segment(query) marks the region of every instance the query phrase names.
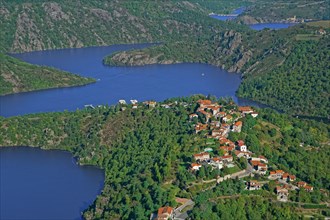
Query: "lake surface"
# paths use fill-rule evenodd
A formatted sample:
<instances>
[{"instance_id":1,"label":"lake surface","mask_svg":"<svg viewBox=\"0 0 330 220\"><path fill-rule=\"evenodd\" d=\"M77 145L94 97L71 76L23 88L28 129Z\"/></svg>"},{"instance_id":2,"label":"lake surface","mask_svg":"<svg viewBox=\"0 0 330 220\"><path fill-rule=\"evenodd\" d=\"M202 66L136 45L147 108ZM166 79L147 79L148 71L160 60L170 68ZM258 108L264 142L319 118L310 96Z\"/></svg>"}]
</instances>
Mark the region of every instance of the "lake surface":
<instances>
[{"instance_id":1,"label":"lake surface","mask_svg":"<svg viewBox=\"0 0 330 220\"><path fill-rule=\"evenodd\" d=\"M266 28L275 30L287 28L293 26L297 24L298 23L258 23L260 24L256 24L248 25L251 29L259 31L260 30L266 29ZM241 8L239 8L233 11L231 15L221 15L213 14L209 16L212 17L212 18L223 21L233 20L237 18L238 16L239 15L244 12L245 8L243 7Z\"/></svg>"},{"instance_id":2,"label":"lake surface","mask_svg":"<svg viewBox=\"0 0 330 220\"><path fill-rule=\"evenodd\" d=\"M76 49L66 49L18 54L12 55L30 63L54 67L82 75L98 79L97 83L79 87L54 89L0 96L0 115L6 117L33 113L81 109L86 104L100 105L117 103L119 99L137 99L141 101L153 99L159 101L172 97L187 96L194 94L200 94L232 97L239 105L259 105L253 102L236 98L235 93L241 81L239 74L229 73L217 67L204 64L151 65L139 67L110 67L102 64L102 59L107 55L120 50L126 50L146 47L151 44L141 44L137 45L117 45L106 47L96 47ZM77 166L69 153L58 151L45 151L38 149L21 147L23 148L0 148L1 160L1 194L0 219L80 219L81 212L93 202L103 187L103 171L90 167L81 167Z\"/></svg>"},{"instance_id":3,"label":"lake surface","mask_svg":"<svg viewBox=\"0 0 330 220\"><path fill-rule=\"evenodd\" d=\"M32 113L71 110L82 108L87 104L100 105L117 103L119 99L136 99L140 101L151 100L161 101L171 97L187 96L195 94L210 94L220 97L232 97L239 105L252 104L256 103L236 98L235 93L241 81L240 74L230 73L217 67L205 64L193 64L189 63L168 65L150 65L139 67L110 67L102 64L102 59L107 55L119 50L126 50L134 48L142 48L148 46L144 44L138 45L118 45L106 47L95 47L75 49L67 49L27 53L12 55L30 63L55 67L63 70L98 79L97 83L79 87L54 89L0 96L0 115L6 117Z\"/></svg>"},{"instance_id":4,"label":"lake surface","mask_svg":"<svg viewBox=\"0 0 330 220\"><path fill-rule=\"evenodd\" d=\"M0 149L0 219L5 220L15 219L24 220L48 220L52 219L56 220L81 219L81 212L87 208L95 199L103 187L104 177L104 172L94 167L86 166L78 166L70 153L62 151L47 151L35 148L21 147L5 147Z\"/></svg>"},{"instance_id":5,"label":"lake surface","mask_svg":"<svg viewBox=\"0 0 330 220\"><path fill-rule=\"evenodd\" d=\"M249 25L251 29L256 30L262 30L267 28L275 30L287 28L293 26L297 24L298 23L259 23L261 24L257 24Z\"/></svg>"}]
</instances>

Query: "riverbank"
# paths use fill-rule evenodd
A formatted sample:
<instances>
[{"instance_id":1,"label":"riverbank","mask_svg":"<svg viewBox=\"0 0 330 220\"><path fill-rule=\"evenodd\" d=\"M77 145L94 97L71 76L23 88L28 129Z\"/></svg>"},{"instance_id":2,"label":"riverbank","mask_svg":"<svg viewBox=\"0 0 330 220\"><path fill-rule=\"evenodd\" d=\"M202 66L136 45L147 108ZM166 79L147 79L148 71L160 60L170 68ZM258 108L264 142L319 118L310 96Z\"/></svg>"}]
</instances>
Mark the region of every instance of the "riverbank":
<instances>
[{"instance_id":1,"label":"riverbank","mask_svg":"<svg viewBox=\"0 0 330 220\"><path fill-rule=\"evenodd\" d=\"M207 144L212 139L206 139L207 134L202 132L196 135L193 119L189 121L189 115L195 112L197 100L207 98L202 96L183 98L172 98L164 102L156 103L155 107L139 102L136 108L131 105L121 105L91 109L80 110L73 112L45 113L0 119L0 146L40 146L68 150L80 157L82 163L95 165L105 169L105 186L100 195L84 214L85 219L103 218L110 219L118 217L126 218L144 218L165 204L176 205L171 195L187 197L193 193L192 201L196 201L198 197L203 191L193 187L192 191L187 191L186 184L194 181L194 175L187 170L192 162L190 158L195 154L208 147L215 151L220 146ZM328 182L318 176L327 171L324 167L329 148L324 147L319 143L328 140L327 125L323 123L297 119L270 110L254 109L258 114L257 118L247 117L243 121L242 133L232 133L228 138L233 141L243 137L249 149L259 155L265 155L271 163L278 164L279 168L287 171L312 184L316 191ZM222 106L222 110L233 117L237 117L237 106L225 99L210 99ZM147 201L141 202L142 195L149 197ZM309 169L317 163L318 169ZM309 147L316 147L317 151L311 151ZM312 133L308 132L311 128L317 131ZM290 156L299 149L299 154L294 153L295 157ZM303 136L299 136L296 132L302 132ZM305 146L300 147L301 140ZM214 189L221 189L221 185ZM203 117L199 115L201 122Z\"/></svg>"},{"instance_id":2,"label":"riverbank","mask_svg":"<svg viewBox=\"0 0 330 220\"><path fill-rule=\"evenodd\" d=\"M55 69L50 67L32 65L19 60L12 57L4 54L0 54L0 63L1 67L0 74L0 96L17 93L27 92L31 91L42 90L53 88L60 88L85 85L96 82L96 80L92 78L84 77Z\"/></svg>"}]
</instances>

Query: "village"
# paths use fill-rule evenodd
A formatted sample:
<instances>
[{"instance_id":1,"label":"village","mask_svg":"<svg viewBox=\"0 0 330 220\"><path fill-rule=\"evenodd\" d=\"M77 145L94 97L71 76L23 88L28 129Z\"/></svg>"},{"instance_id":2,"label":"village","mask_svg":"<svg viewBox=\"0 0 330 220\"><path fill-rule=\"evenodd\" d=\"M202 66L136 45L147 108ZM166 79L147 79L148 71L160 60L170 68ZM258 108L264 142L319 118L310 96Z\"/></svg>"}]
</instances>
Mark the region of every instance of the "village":
<instances>
[{"instance_id":1,"label":"village","mask_svg":"<svg viewBox=\"0 0 330 220\"><path fill-rule=\"evenodd\" d=\"M256 154L250 150L243 140L230 140L228 136L230 132L241 133L243 125L243 119L246 117L258 118L258 113L252 107L248 106L235 107L231 106L222 106L207 99L201 99L196 102L198 106L195 112L190 113L188 119L194 128L194 135L200 139L205 139L207 143L211 143L213 147L207 146L202 151L196 152L192 155L192 161L187 169L188 171L197 176L201 169L215 170L218 174L215 179L207 180L202 179L202 183L216 182L218 184L229 179L243 179L246 185L245 190L249 191L262 190L264 185L272 181L275 185L274 195L279 202L289 202L289 192L303 189L307 192L312 192L314 187L305 182L297 180L296 176L282 170L272 169L267 158L261 155ZM157 213L153 213L150 218L159 220L174 219L179 220L188 218L187 207L193 208L194 203L191 199L183 198L175 198L180 206L175 208L168 206L160 207ZM161 108L170 108L175 105L180 104L187 108L188 103L177 103L162 104ZM146 101L142 104L149 108L156 108L157 102L153 101ZM131 100L132 109L137 109L139 106L138 100ZM126 104L125 100L120 100L121 108L123 112L126 108ZM255 180L255 177L262 177L262 181ZM242 160L246 166L242 166Z\"/></svg>"},{"instance_id":2,"label":"village","mask_svg":"<svg viewBox=\"0 0 330 220\"><path fill-rule=\"evenodd\" d=\"M201 152L197 152L192 155L192 162L188 170L194 174L198 173L202 167L211 167L212 170L217 170L221 174L216 177L217 183L231 179L250 179L246 181L246 190L252 191L263 189L263 185L270 181L274 181L276 185L274 193L278 201L285 202L289 202L289 192L295 190L297 191L303 188L307 192L312 192L314 187L303 181L297 181L296 176L282 170L270 170L267 158L261 155L258 156L253 152L249 150L249 146L246 145L243 140L229 140L227 135L231 132L241 132L243 125L243 118L249 115L254 118L258 117L258 113L248 106L244 106L236 108L227 108L209 100L201 100L197 100L198 106L197 110L189 115L189 121L194 124L195 131L195 135L204 138L217 141L217 150L211 147L207 147ZM180 208L176 209L172 207L167 206L165 207L160 207L157 213L153 219L163 220L168 219L184 219L188 216L176 211ZM241 160L246 160L246 168L241 170L237 170L238 165ZM252 178L256 175L263 177L267 181L259 181ZM238 172L230 173L224 173L225 168L236 170ZM156 102L146 102L143 104L155 106ZM194 203L190 200L188 200L190 204ZM214 153L218 151L218 155Z\"/></svg>"}]
</instances>

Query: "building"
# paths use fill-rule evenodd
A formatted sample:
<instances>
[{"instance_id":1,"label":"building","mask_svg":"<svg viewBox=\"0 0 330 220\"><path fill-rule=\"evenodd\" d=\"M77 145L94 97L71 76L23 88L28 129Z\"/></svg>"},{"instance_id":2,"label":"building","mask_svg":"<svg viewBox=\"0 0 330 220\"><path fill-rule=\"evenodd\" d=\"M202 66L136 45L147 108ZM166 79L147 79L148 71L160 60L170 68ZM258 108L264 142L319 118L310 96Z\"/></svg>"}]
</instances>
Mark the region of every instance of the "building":
<instances>
[{"instance_id":1,"label":"building","mask_svg":"<svg viewBox=\"0 0 330 220\"><path fill-rule=\"evenodd\" d=\"M252 181L247 182L247 189L251 191L254 190L260 190L261 188L261 184L257 182L259 181L254 180L250 180Z\"/></svg>"},{"instance_id":2,"label":"building","mask_svg":"<svg viewBox=\"0 0 330 220\"><path fill-rule=\"evenodd\" d=\"M226 123L230 122L234 119L233 118L231 115L227 115L223 117L222 116L222 121Z\"/></svg>"},{"instance_id":3,"label":"building","mask_svg":"<svg viewBox=\"0 0 330 220\"><path fill-rule=\"evenodd\" d=\"M252 160L251 158L250 163L251 165L256 172L257 173L263 175L265 175L268 169L268 168L267 164L263 164L260 160Z\"/></svg>"},{"instance_id":4,"label":"building","mask_svg":"<svg viewBox=\"0 0 330 220\"><path fill-rule=\"evenodd\" d=\"M288 194L288 190L279 186L276 186L276 189L277 199L280 201L286 202L288 198L289 192Z\"/></svg>"},{"instance_id":5,"label":"building","mask_svg":"<svg viewBox=\"0 0 330 220\"><path fill-rule=\"evenodd\" d=\"M242 121L238 121L234 123L232 131L235 132L241 132L243 122L242 124Z\"/></svg>"},{"instance_id":6,"label":"building","mask_svg":"<svg viewBox=\"0 0 330 220\"><path fill-rule=\"evenodd\" d=\"M119 100L119 104L124 105L126 105L126 101L124 100Z\"/></svg>"},{"instance_id":7,"label":"building","mask_svg":"<svg viewBox=\"0 0 330 220\"><path fill-rule=\"evenodd\" d=\"M306 182L300 181L297 183L297 185L300 189L301 188L305 187L307 184Z\"/></svg>"},{"instance_id":8,"label":"building","mask_svg":"<svg viewBox=\"0 0 330 220\"><path fill-rule=\"evenodd\" d=\"M247 152L243 151L236 150L235 153L235 154L238 158L243 157L247 158L247 159L251 158L251 153L246 151Z\"/></svg>"},{"instance_id":9,"label":"building","mask_svg":"<svg viewBox=\"0 0 330 220\"><path fill-rule=\"evenodd\" d=\"M296 176L294 175L289 175L289 181L292 182L296 180Z\"/></svg>"},{"instance_id":10,"label":"building","mask_svg":"<svg viewBox=\"0 0 330 220\"><path fill-rule=\"evenodd\" d=\"M326 33L326 31L322 28L318 30L318 33L321 35L325 35Z\"/></svg>"},{"instance_id":11,"label":"building","mask_svg":"<svg viewBox=\"0 0 330 220\"><path fill-rule=\"evenodd\" d=\"M282 178L282 180L288 181L289 175L289 173L284 173L281 178Z\"/></svg>"},{"instance_id":12,"label":"building","mask_svg":"<svg viewBox=\"0 0 330 220\"><path fill-rule=\"evenodd\" d=\"M173 219L173 208L168 206L164 206L166 207L162 207L158 209L156 220L166 220Z\"/></svg>"},{"instance_id":13,"label":"building","mask_svg":"<svg viewBox=\"0 0 330 220\"><path fill-rule=\"evenodd\" d=\"M210 159L210 154L205 152L202 152L204 153L194 154L194 159L197 161L206 161Z\"/></svg>"},{"instance_id":14,"label":"building","mask_svg":"<svg viewBox=\"0 0 330 220\"><path fill-rule=\"evenodd\" d=\"M247 147L244 142L243 140L238 140L236 143L238 147L238 150L243 152L247 152Z\"/></svg>"},{"instance_id":15,"label":"building","mask_svg":"<svg viewBox=\"0 0 330 220\"><path fill-rule=\"evenodd\" d=\"M131 104L137 104L138 102L138 100L130 100Z\"/></svg>"},{"instance_id":16,"label":"building","mask_svg":"<svg viewBox=\"0 0 330 220\"><path fill-rule=\"evenodd\" d=\"M264 163L268 163L267 157L266 159L264 156L260 156L258 157L252 157L251 160L258 161L260 161Z\"/></svg>"},{"instance_id":17,"label":"building","mask_svg":"<svg viewBox=\"0 0 330 220\"><path fill-rule=\"evenodd\" d=\"M206 124L199 123L195 126L195 130L196 134L200 132L200 131L207 130L208 129L208 125Z\"/></svg>"},{"instance_id":18,"label":"building","mask_svg":"<svg viewBox=\"0 0 330 220\"><path fill-rule=\"evenodd\" d=\"M252 112L251 115L254 119L255 118L258 116L258 113L256 112Z\"/></svg>"},{"instance_id":19,"label":"building","mask_svg":"<svg viewBox=\"0 0 330 220\"><path fill-rule=\"evenodd\" d=\"M192 121L193 118L198 118L198 115L194 113L192 114L190 114L189 117Z\"/></svg>"},{"instance_id":20,"label":"building","mask_svg":"<svg viewBox=\"0 0 330 220\"><path fill-rule=\"evenodd\" d=\"M212 104L212 101L210 100L203 100L201 99L197 101L197 102L201 108L206 108L206 106L208 106Z\"/></svg>"},{"instance_id":21,"label":"building","mask_svg":"<svg viewBox=\"0 0 330 220\"><path fill-rule=\"evenodd\" d=\"M190 169L195 171L198 170L203 166L197 163L192 163L190 168L192 168Z\"/></svg>"},{"instance_id":22,"label":"building","mask_svg":"<svg viewBox=\"0 0 330 220\"><path fill-rule=\"evenodd\" d=\"M220 158L224 161L228 162L228 163L233 161L233 157L230 155L225 155L227 156L223 156Z\"/></svg>"},{"instance_id":23,"label":"building","mask_svg":"<svg viewBox=\"0 0 330 220\"><path fill-rule=\"evenodd\" d=\"M309 185L307 185L303 187L307 192L312 192L313 191L313 187Z\"/></svg>"},{"instance_id":24,"label":"building","mask_svg":"<svg viewBox=\"0 0 330 220\"><path fill-rule=\"evenodd\" d=\"M241 113L245 114L249 114L253 112L253 109L251 107L247 106L240 106L242 107L238 107L238 109Z\"/></svg>"}]
</instances>

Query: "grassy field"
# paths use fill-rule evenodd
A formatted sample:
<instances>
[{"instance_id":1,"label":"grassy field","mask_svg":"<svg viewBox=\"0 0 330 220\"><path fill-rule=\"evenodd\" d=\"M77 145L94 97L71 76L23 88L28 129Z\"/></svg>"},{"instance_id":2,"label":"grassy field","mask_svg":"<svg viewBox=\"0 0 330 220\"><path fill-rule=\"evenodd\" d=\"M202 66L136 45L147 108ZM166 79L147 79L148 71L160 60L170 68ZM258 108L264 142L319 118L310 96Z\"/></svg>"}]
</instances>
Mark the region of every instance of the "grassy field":
<instances>
[{"instance_id":1,"label":"grassy field","mask_svg":"<svg viewBox=\"0 0 330 220\"><path fill-rule=\"evenodd\" d=\"M330 28L330 20L323 20L319 21L305 23L309 26L315 27Z\"/></svg>"},{"instance_id":2,"label":"grassy field","mask_svg":"<svg viewBox=\"0 0 330 220\"><path fill-rule=\"evenodd\" d=\"M321 37L321 35L311 34L297 34L295 38L296 40L305 41L313 40L314 41L318 41Z\"/></svg>"}]
</instances>

